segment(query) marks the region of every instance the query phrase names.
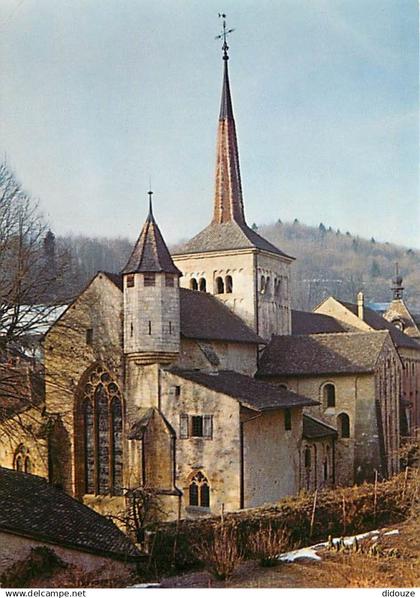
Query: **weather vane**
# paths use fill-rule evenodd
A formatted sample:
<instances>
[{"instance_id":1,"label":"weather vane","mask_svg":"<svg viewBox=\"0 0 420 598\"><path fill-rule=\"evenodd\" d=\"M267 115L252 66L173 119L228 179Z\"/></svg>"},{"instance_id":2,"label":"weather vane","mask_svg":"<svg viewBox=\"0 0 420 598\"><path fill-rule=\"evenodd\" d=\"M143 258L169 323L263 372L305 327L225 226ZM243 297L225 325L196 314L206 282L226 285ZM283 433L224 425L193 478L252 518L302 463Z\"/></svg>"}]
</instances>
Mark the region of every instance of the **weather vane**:
<instances>
[{"instance_id":1,"label":"weather vane","mask_svg":"<svg viewBox=\"0 0 420 598\"><path fill-rule=\"evenodd\" d=\"M153 194L151 182L151 178L149 175L149 189L148 193L149 199L149 208L150 214L152 211L152 198Z\"/></svg>"},{"instance_id":2,"label":"weather vane","mask_svg":"<svg viewBox=\"0 0 420 598\"><path fill-rule=\"evenodd\" d=\"M226 29L226 14L224 13L218 13L219 18L223 19L222 24L222 28L223 28L221 33L214 38L217 39L223 39L223 43L224 42L222 47L223 51L223 60L228 60L229 58L227 52L229 48L229 47L227 43L227 36L235 30L234 28L230 29Z\"/></svg>"}]
</instances>

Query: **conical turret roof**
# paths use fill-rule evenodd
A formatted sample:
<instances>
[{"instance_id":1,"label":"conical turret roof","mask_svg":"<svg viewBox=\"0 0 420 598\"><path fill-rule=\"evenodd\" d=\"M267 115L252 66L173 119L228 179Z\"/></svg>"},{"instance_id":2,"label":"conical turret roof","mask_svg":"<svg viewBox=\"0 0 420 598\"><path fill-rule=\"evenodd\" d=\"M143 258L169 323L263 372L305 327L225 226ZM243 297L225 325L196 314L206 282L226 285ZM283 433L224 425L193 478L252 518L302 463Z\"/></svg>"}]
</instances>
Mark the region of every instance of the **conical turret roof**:
<instances>
[{"instance_id":1,"label":"conical turret roof","mask_svg":"<svg viewBox=\"0 0 420 598\"><path fill-rule=\"evenodd\" d=\"M143 227L140 235L136 243L129 259L125 267L122 271L122 274L139 273L156 273L161 272L181 275L181 273L175 265L158 226L154 218L152 210L152 205L150 200L149 213Z\"/></svg>"}]
</instances>

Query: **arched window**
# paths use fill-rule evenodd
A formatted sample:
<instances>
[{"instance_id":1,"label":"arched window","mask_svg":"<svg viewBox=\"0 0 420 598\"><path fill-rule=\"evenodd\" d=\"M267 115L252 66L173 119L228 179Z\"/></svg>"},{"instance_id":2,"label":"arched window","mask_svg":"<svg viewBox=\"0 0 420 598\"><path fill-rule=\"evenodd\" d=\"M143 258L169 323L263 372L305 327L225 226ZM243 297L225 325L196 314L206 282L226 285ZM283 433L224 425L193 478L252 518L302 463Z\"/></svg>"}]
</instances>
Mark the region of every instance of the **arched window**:
<instances>
[{"instance_id":1,"label":"arched window","mask_svg":"<svg viewBox=\"0 0 420 598\"><path fill-rule=\"evenodd\" d=\"M205 278L200 278L199 281L199 290L202 292L206 292L206 282Z\"/></svg>"},{"instance_id":2,"label":"arched window","mask_svg":"<svg viewBox=\"0 0 420 598\"><path fill-rule=\"evenodd\" d=\"M122 407L121 398L118 386L112 379L109 373L99 366L90 374L89 381L85 384L80 402L81 408L79 421L82 428L82 456L81 460L83 464L82 492L88 494L121 494L123 461L122 450Z\"/></svg>"},{"instance_id":3,"label":"arched window","mask_svg":"<svg viewBox=\"0 0 420 598\"><path fill-rule=\"evenodd\" d=\"M281 293L281 280L279 279L275 279L274 284L274 293L276 298L279 298Z\"/></svg>"},{"instance_id":4,"label":"arched window","mask_svg":"<svg viewBox=\"0 0 420 598\"><path fill-rule=\"evenodd\" d=\"M310 447L306 447L304 453L304 464L305 468L310 468L311 466L311 451Z\"/></svg>"},{"instance_id":5,"label":"arched window","mask_svg":"<svg viewBox=\"0 0 420 598\"><path fill-rule=\"evenodd\" d=\"M217 294L223 294L225 291L224 286L224 282L222 277L218 277L215 279L216 293Z\"/></svg>"},{"instance_id":6,"label":"arched window","mask_svg":"<svg viewBox=\"0 0 420 598\"><path fill-rule=\"evenodd\" d=\"M190 281L190 289L193 290L198 290L198 284L196 279L195 278L191 278Z\"/></svg>"},{"instance_id":7,"label":"arched window","mask_svg":"<svg viewBox=\"0 0 420 598\"><path fill-rule=\"evenodd\" d=\"M260 293L263 294L265 293L266 289L266 281L264 276L261 276L260 283Z\"/></svg>"},{"instance_id":8,"label":"arched window","mask_svg":"<svg viewBox=\"0 0 420 598\"><path fill-rule=\"evenodd\" d=\"M265 283L265 294L269 294L271 290L271 281L270 277L267 277Z\"/></svg>"},{"instance_id":9,"label":"arched window","mask_svg":"<svg viewBox=\"0 0 420 598\"><path fill-rule=\"evenodd\" d=\"M14 469L17 471L27 473L31 473L32 469L31 459L30 458L28 449L21 443L17 448L15 452L14 459Z\"/></svg>"},{"instance_id":10,"label":"arched window","mask_svg":"<svg viewBox=\"0 0 420 598\"><path fill-rule=\"evenodd\" d=\"M191 506L210 507L210 489L207 478L203 474L202 472L198 472L192 479L189 485L189 505Z\"/></svg>"},{"instance_id":11,"label":"arched window","mask_svg":"<svg viewBox=\"0 0 420 598\"><path fill-rule=\"evenodd\" d=\"M233 283L232 276L228 275L225 278L225 292L228 293L232 293L233 291Z\"/></svg>"},{"instance_id":12,"label":"arched window","mask_svg":"<svg viewBox=\"0 0 420 598\"><path fill-rule=\"evenodd\" d=\"M338 432L340 437L343 438L349 438L350 436L350 421L349 417L346 413L342 413L338 415L337 420Z\"/></svg>"},{"instance_id":13,"label":"arched window","mask_svg":"<svg viewBox=\"0 0 420 598\"><path fill-rule=\"evenodd\" d=\"M335 388L334 384L329 383L324 385L323 390L323 400L324 408L335 407L336 401L336 395Z\"/></svg>"}]
</instances>

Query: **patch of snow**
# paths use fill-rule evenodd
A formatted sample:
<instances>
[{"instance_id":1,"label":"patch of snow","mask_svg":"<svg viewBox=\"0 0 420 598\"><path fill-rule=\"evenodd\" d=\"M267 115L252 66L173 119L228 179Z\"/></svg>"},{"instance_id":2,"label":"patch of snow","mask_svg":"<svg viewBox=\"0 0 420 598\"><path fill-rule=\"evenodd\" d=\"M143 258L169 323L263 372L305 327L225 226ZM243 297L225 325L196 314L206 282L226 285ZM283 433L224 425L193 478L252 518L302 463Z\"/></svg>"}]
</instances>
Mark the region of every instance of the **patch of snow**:
<instances>
[{"instance_id":1,"label":"patch of snow","mask_svg":"<svg viewBox=\"0 0 420 598\"><path fill-rule=\"evenodd\" d=\"M131 586L127 586L127 588L131 589L138 588L160 588L160 583L140 583Z\"/></svg>"},{"instance_id":2,"label":"patch of snow","mask_svg":"<svg viewBox=\"0 0 420 598\"><path fill-rule=\"evenodd\" d=\"M309 558L315 560L321 560L321 558L316 551L328 547L328 542L322 542L312 546L284 553L278 556L278 560L285 562L292 562L300 558ZM374 541L377 541L382 531L384 536L394 535L399 534L399 530L392 530L388 531L380 530L373 530L371 531L351 536L346 536L342 538L345 546L351 546L357 541L370 538ZM340 544L341 538L337 537L331 540L332 544L337 547Z\"/></svg>"},{"instance_id":3,"label":"patch of snow","mask_svg":"<svg viewBox=\"0 0 420 598\"><path fill-rule=\"evenodd\" d=\"M320 558L313 547L308 547L300 549L281 554L277 559L284 562L293 562L298 559L304 558L308 558L314 560L321 560L321 556Z\"/></svg>"}]
</instances>

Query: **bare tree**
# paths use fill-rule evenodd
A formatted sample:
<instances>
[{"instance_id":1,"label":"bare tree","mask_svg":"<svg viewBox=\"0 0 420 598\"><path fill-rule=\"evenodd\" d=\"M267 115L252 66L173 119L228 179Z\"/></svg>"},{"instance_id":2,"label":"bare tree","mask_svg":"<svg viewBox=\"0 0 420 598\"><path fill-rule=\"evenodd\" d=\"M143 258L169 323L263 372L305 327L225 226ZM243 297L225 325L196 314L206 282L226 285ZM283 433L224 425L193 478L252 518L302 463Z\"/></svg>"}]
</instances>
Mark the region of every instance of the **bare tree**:
<instances>
[{"instance_id":1,"label":"bare tree","mask_svg":"<svg viewBox=\"0 0 420 598\"><path fill-rule=\"evenodd\" d=\"M42 421L43 409L43 367L39 360L39 342L44 332L57 315L57 304L65 302L61 281L65 280L70 264L67 252L56 252L54 244L54 235L50 232L40 213L38 205L24 190L5 162L0 166L0 421L2 442L10 441L15 445L21 435L35 437Z\"/></svg>"},{"instance_id":2,"label":"bare tree","mask_svg":"<svg viewBox=\"0 0 420 598\"><path fill-rule=\"evenodd\" d=\"M51 233L49 233L50 243L46 252L48 229L40 214L38 206L24 190L4 161L0 166L0 353L4 351L14 341L19 341L39 331L40 327L48 323L51 319L58 301L63 302L64 297L54 293L54 289L68 267L69 263L68 254L52 255L51 246Z\"/></svg>"}]
</instances>

